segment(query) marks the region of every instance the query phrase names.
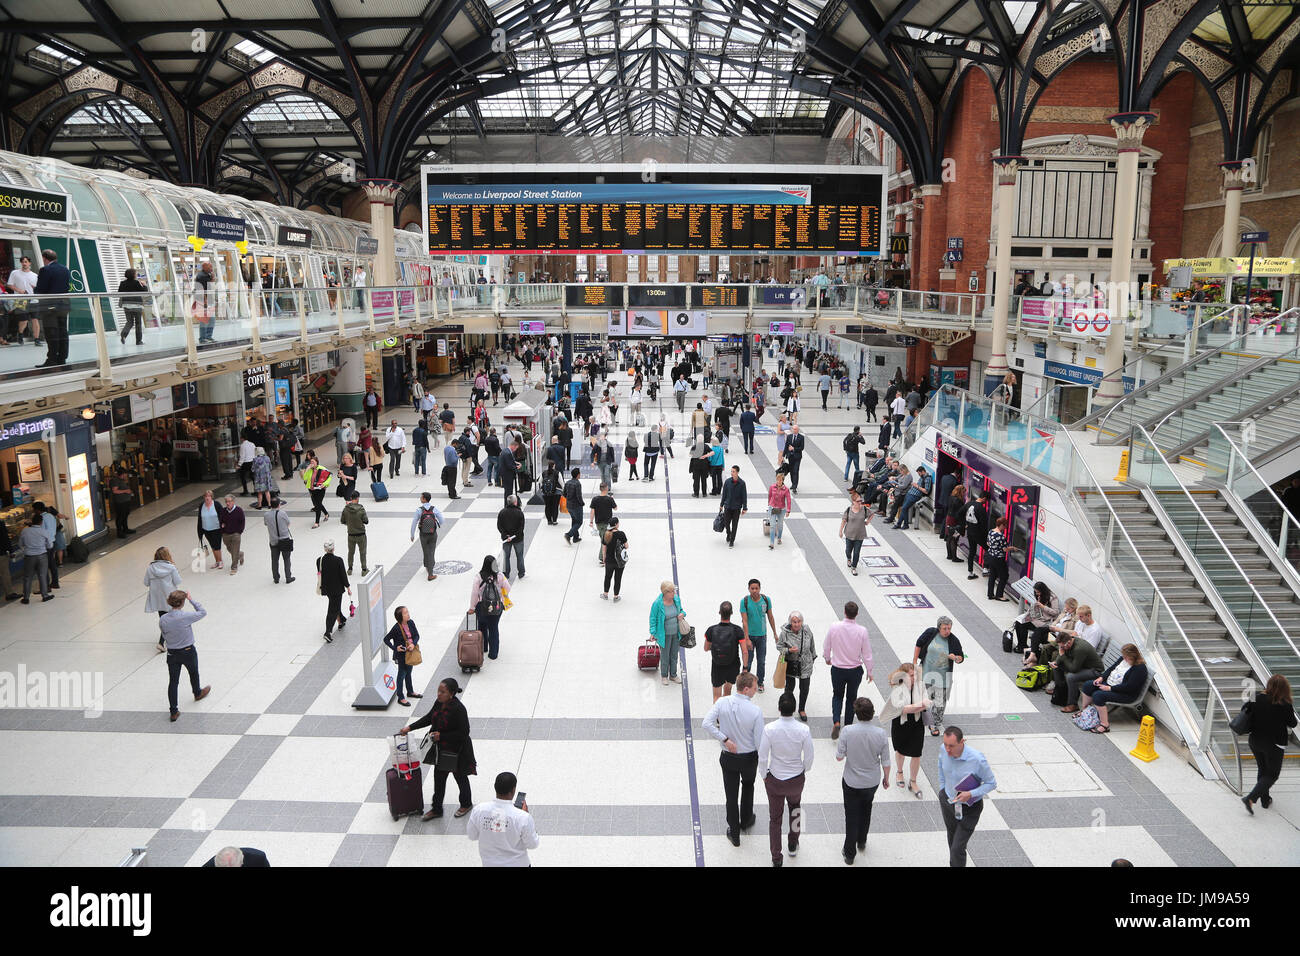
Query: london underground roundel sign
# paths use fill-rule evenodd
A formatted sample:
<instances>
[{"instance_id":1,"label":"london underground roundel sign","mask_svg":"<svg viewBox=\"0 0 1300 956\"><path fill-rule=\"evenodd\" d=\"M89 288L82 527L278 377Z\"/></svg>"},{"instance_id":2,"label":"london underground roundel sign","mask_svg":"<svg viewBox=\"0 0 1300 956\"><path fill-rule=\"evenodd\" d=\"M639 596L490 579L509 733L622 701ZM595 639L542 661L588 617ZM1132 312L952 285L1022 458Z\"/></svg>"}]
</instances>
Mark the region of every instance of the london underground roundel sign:
<instances>
[{"instance_id":1,"label":"london underground roundel sign","mask_svg":"<svg viewBox=\"0 0 1300 956\"><path fill-rule=\"evenodd\" d=\"M1085 333L1089 330L1091 323L1091 316L1088 310L1080 308L1075 310L1072 317L1072 324L1074 332Z\"/></svg>"}]
</instances>

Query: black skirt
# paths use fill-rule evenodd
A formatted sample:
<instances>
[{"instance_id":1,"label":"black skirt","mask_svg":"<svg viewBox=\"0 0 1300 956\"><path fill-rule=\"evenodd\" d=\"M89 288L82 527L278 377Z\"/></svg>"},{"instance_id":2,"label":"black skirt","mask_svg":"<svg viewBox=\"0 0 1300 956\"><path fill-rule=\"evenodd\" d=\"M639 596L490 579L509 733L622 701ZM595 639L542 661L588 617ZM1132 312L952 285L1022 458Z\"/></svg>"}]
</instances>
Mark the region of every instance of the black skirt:
<instances>
[{"instance_id":1,"label":"black skirt","mask_svg":"<svg viewBox=\"0 0 1300 956\"><path fill-rule=\"evenodd\" d=\"M893 748L897 753L907 757L921 757L923 749L925 732L924 721L916 719L905 719L900 716L893 719L891 725L891 740Z\"/></svg>"}]
</instances>

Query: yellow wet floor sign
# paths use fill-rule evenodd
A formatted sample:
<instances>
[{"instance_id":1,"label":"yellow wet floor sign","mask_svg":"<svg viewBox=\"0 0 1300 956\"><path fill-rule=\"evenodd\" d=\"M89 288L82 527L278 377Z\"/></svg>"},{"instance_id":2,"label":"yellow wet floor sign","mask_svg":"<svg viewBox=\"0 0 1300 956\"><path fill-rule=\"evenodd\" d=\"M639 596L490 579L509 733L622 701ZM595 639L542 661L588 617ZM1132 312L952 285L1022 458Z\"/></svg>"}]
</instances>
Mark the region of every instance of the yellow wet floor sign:
<instances>
[{"instance_id":1,"label":"yellow wet floor sign","mask_svg":"<svg viewBox=\"0 0 1300 956\"><path fill-rule=\"evenodd\" d=\"M1129 465L1129 457L1130 453L1128 449L1122 450L1118 473L1114 480L1117 482L1126 482L1128 477Z\"/></svg>"},{"instance_id":2,"label":"yellow wet floor sign","mask_svg":"<svg viewBox=\"0 0 1300 956\"><path fill-rule=\"evenodd\" d=\"M1129 755L1147 762L1155 761L1159 756L1154 747L1155 731L1155 721L1153 716L1143 716L1136 746Z\"/></svg>"}]
</instances>

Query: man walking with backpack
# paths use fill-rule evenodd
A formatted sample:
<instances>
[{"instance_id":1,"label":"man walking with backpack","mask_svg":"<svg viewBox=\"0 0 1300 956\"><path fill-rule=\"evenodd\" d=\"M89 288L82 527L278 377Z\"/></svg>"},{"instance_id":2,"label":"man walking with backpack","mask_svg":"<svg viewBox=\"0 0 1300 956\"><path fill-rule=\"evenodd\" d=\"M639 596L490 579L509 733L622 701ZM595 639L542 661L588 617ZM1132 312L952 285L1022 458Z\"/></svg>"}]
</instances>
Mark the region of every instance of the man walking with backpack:
<instances>
[{"instance_id":1,"label":"man walking with backpack","mask_svg":"<svg viewBox=\"0 0 1300 956\"><path fill-rule=\"evenodd\" d=\"M418 530L423 558L423 562L427 575L427 580L431 581L437 578L434 568L436 563L436 549L438 529L442 524L444 519L442 514L432 503L430 493L424 491L421 495L421 502L413 518L410 533L410 539L413 543Z\"/></svg>"},{"instance_id":2,"label":"man walking with backpack","mask_svg":"<svg viewBox=\"0 0 1300 956\"><path fill-rule=\"evenodd\" d=\"M549 460L547 467L540 479L540 491L544 499L545 518L548 525L554 525L558 524L559 504L561 497L561 475L554 460Z\"/></svg>"},{"instance_id":3,"label":"man walking with backpack","mask_svg":"<svg viewBox=\"0 0 1300 956\"><path fill-rule=\"evenodd\" d=\"M341 519L347 530L348 540L348 573L353 574L355 551L360 550L363 576L368 573L367 560L367 537L365 527L368 522L368 516L364 508L360 503L360 493L354 490L342 512Z\"/></svg>"},{"instance_id":4,"label":"man walking with backpack","mask_svg":"<svg viewBox=\"0 0 1300 956\"><path fill-rule=\"evenodd\" d=\"M852 468L855 474L860 471L860 447L865 444L866 440L861 434L861 426L854 426L851 434L845 437L842 444L846 455L846 463L844 475L846 481L850 475L850 468Z\"/></svg>"},{"instance_id":5,"label":"man walking with backpack","mask_svg":"<svg viewBox=\"0 0 1300 956\"><path fill-rule=\"evenodd\" d=\"M522 580L525 576L524 557L524 538L525 520L517 495L511 494L506 499L505 505L497 517L497 528L501 537L504 554L504 564L503 573L508 579L511 574L511 556L513 551L519 571L518 579Z\"/></svg>"},{"instance_id":6,"label":"man walking with backpack","mask_svg":"<svg viewBox=\"0 0 1300 956\"><path fill-rule=\"evenodd\" d=\"M567 543L572 544L580 541L580 532L582 524L584 504L579 468L572 468L571 477L563 486L563 495L571 521L571 528L564 536Z\"/></svg>"}]
</instances>

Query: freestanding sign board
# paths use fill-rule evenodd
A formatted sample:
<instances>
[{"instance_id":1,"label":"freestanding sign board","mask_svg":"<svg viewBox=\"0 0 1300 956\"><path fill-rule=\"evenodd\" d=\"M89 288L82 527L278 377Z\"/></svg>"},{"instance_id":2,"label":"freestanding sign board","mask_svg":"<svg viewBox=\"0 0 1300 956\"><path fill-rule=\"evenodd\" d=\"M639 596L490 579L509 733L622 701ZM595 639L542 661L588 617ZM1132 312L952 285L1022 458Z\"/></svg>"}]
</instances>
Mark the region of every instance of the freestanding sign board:
<instances>
[{"instance_id":1,"label":"freestanding sign board","mask_svg":"<svg viewBox=\"0 0 1300 956\"><path fill-rule=\"evenodd\" d=\"M396 692L397 664L391 659L383 640L387 632L383 593L383 567L378 566L362 579L358 593L357 620L360 626L364 684L352 706L357 709L387 709ZM376 670L374 658L381 651L380 667Z\"/></svg>"}]
</instances>

